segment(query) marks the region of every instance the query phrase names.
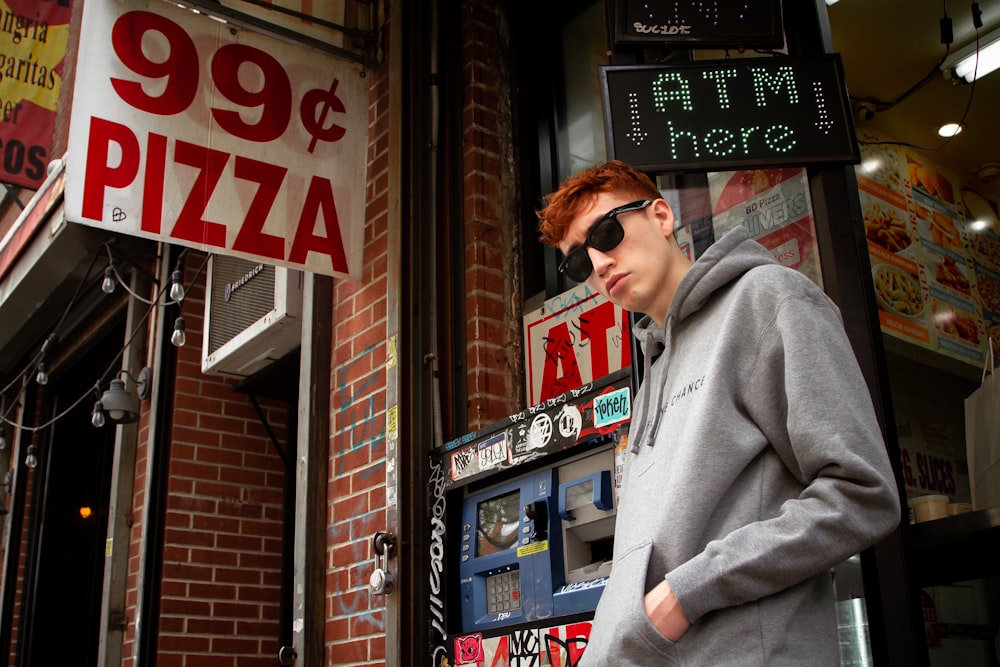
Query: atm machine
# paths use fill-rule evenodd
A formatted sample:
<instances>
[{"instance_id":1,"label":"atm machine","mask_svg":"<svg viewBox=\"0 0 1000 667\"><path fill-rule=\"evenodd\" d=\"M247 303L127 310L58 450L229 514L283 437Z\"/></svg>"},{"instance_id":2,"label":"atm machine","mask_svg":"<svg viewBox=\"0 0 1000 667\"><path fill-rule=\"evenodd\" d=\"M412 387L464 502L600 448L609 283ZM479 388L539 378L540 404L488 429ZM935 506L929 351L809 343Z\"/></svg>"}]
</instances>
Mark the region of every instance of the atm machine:
<instances>
[{"instance_id":1,"label":"atm machine","mask_svg":"<svg viewBox=\"0 0 1000 667\"><path fill-rule=\"evenodd\" d=\"M449 665L515 665L514 657L539 657L537 664L570 665L585 647L589 624L612 567L612 551L622 459L627 445L627 429L631 414L631 387L627 368L558 397L446 445L442 458L447 480L445 496L450 516L444 577L451 588L447 616Z\"/></svg>"}]
</instances>

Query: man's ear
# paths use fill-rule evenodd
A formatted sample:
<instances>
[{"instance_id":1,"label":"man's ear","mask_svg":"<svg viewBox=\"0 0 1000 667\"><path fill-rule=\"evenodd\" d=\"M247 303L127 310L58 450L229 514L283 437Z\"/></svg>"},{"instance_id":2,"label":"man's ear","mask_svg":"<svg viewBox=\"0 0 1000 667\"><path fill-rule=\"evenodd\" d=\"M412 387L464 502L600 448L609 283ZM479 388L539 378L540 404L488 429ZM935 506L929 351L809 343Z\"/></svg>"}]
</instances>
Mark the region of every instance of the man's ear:
<instances>
[{"instance_id":1,"label":"man's ear","mask_svg":"<svg viewBox=\"0 0 1000 667\"><path fill-rule=\"evenodd\" d=\"M672 208L663 198L654 201L651 207L659 225L661 231L665 238L670 238L674 231L676 222L674 212Z\"/></svg>"}]
</instances>

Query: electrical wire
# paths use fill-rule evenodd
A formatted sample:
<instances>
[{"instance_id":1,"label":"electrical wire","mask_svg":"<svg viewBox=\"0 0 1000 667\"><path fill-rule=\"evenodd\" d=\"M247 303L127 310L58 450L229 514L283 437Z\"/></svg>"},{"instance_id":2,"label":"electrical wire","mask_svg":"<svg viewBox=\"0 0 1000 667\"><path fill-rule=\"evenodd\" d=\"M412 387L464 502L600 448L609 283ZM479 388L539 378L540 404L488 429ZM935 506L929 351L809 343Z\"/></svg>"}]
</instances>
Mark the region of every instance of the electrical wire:
<instances>
[{"instance_id":1,"label":"electrical wire","mask_svg":"<svg viewBox=\"0 0 1000 667\"><path fill-rule=\"evenodd\" d=\"M20 400L28 384L23 380L34 371L41 355L41 349L21 373L17 375L0 393L5 395L16 383L21 382L21 388L9 407L0 417L0 425L8 424L16 429L32 433L43 430L53 425L82 403L87 398L93 394L99 399L101 394L100 388L106 380L120 364L121 358L155 308L176 305L172 300L162 304L158 301L169 289L169 284L160 287L155 300L151 301L135 297L149 306L128 337L120 351L115 355L111 363L95 383L94 387L86 391L67 408L47 421L33 426L22 425L10 419L9 416L16 406L22 405ZM60 327L67 316L96 262L99 252L95 256L59 322ZM208 252L185 291L186 292L197 282L212 255ZM188 249L184 249L179 257L183 257ZM129 293L135 295L129 289Z\"/></svg>"},{"instance_id":2,"label":"electrical wire","mask_svg":"<svg viewBox=\"0 0 1000 667\"><path fill-rule=\"evenodd\" d=\"M919 80L902 93L891 100L883 100L876 98L851 96L851 101L862 102L878 107L875 112L886 111L898 105L939 75L941 67L950 53L953 38L950 18L947 11L947 0L943 0L943 15L940 21L940 42L945 45L945 52L938 62ZM977 31L977 45L978 43L978 29Z\"/></svg>"},{"instance_id":3,"label":"electrical wire","mask_svg":"<svg viewBox=\"0 0 1000 667\"><path fill-rule=\"evenodd\" d=\"M976 29L975 51L977 55L973 72L973 79L969 86L969 96L962 114L957 124L964 127L966 119L971 110L975 94L979 60L978 56L979 52L980 33L978 27ZM935 151L945 147L959 135L959 133L955 133L940 143L935 146L921 146L907 142L897 141L864 141L858 142L864 145L896 145L926 151Z\"/></svg>"}]
</instances>

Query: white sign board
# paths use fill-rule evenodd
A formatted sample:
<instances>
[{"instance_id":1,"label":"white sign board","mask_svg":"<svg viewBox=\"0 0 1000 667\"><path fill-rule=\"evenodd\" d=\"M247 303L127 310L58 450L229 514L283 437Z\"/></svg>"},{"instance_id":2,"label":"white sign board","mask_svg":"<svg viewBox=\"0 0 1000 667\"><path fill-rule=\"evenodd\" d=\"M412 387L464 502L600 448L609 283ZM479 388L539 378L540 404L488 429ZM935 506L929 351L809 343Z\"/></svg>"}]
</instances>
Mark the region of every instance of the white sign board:
<instances>
[{"instance_id":1,"label":"white sign board","mask_svg":"<svg viewBox=\"0 0 1000 667\"><path fill-rule=\"evenodd\" d=\"M137 236L327 275L360 276L363 245L365 176L368 138L368 79L363 68L317 51L225 24L162 0L86 0L84 7L67 155L66 216L72 221L127 235Z\"/></svg>"},{"instance_id":2,"label":"white sign board","mask_svg":"<svg viewBox=\"0 0 1000 667\"><path fill-rule=\"evenodd\" d=\"M523 319L525 340L527 379L527 405L534 406L570 390L575 389L631 364L630 332L627 312L592 290L584 283L546 301L542 307L525 315Z\"/></svg>"}]
</instances>

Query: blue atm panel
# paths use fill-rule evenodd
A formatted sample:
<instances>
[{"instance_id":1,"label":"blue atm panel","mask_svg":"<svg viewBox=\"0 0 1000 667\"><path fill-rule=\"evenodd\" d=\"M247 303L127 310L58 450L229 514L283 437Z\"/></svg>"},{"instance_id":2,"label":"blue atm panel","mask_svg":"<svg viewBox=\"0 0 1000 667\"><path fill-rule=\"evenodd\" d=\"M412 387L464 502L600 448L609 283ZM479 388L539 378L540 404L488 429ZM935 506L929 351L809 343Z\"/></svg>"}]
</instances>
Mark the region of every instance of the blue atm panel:
<instances>
[{"instance_id":1,"label":"blue atm panel","mask_svg":"<svg viewBox=\"0 0 1000 667\"><path fill-rule=\"evenodd\" d=\"M463 499L460 568L460 589L463 632L483 631L506 626L594 611L610 572L615 519L614 467L615 456L610 446L555 466L534 472L468 495Z\"/></svg>"},{"instance_id":2,"label":"blue atm panel","mask_svg":"<svg viewBox=\"0 0 1000 667\"><path fill-rule=\"evenodd\" d=\"M555 470L548 469L513 480L467 497L463 503L460 566L460 586L463 631L485 629L551 617L553 609L552 596L553 581L551 559L561 560L559 541L549 539L549 520L555 516Z\"/></svg>"}]
</instances>

